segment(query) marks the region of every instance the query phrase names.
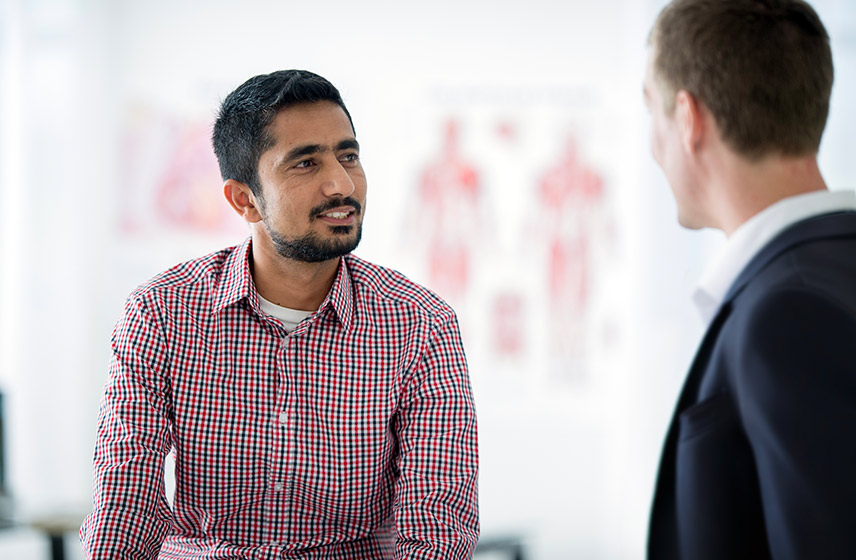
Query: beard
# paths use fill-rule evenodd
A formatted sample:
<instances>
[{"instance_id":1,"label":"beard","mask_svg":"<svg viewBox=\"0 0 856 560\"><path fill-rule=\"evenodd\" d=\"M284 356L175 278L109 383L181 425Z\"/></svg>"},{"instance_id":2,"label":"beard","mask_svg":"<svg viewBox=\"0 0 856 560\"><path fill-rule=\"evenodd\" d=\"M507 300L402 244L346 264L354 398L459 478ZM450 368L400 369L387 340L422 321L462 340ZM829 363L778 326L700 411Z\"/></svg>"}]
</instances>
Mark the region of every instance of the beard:
<instances>
[{"instance_id":1,"label":"beard","mask_svg":"<svg viewBox=\"0 0 856 560\"><path fill-rule=\"evenodd\" d=\"M333 234L340 238L329 240L320 239L316 233L309 233L298 238L288 239L267 227L268 232L276 250L282 257L303 262L314 263L322 262L340 257L350 253L357 247L361 239L362 223L352 226L335 226L331 228Z\"/></svg>"},{"instance_id":2,"label":"beard","mask_svg":"<svg viewBox=\"0 0 856 560\"><path fill-rule=\"evenodd\" d=\"M338 258L352 252L358 245L361 239L362 231L362 221L358 220L354 225L338 226L330 226L334 239L322 239L316 233L311 232L297 238L288 239L270 227L267 218L263 216L264 225L278 254L287 259L310 263L316 263ZM312 219L328 210L345 205L349 205L355 208L355 217L359 218L361 214L361 206L359 202L347 196L344 200L331 200L325 204L312 209L311 214Z\"/></svg>"}]
</instances>

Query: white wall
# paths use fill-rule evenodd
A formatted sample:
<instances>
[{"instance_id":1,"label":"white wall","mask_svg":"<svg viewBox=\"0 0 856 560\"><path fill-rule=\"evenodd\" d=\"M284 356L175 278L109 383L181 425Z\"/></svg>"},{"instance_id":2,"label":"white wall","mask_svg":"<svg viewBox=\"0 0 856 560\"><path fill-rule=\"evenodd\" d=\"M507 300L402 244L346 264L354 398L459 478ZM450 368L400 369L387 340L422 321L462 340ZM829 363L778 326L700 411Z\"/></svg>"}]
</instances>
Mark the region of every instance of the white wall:
<instances>
[{"instance_id":1,"label":"white wall","mask_svg":"<svg viewBox=\"0 0 856 560\"><path fill-rule=\"evenodd\" d=\"M0 387L7 398L9 477L22 517L62 511L85 512L89 502L94 422L108 358L109 333L129 290L166 266L239 241L245 233L236 219L218 217L219 185L203 156L186 155L194 173L178 176L175 197L184 183L210 185L210 193L193 191L197 228L182 229L150 208L170 158L203 136L221 98L249 76L282 68L305 68L324 75L340 88L356 123L370 188L366 230L359 254L430 284L423 245L408 225L425 211L416 195L421 172L440 157L444 122L451 117L459 122L461 156L478 170L483 202L473 235L471 283L463 295L450 297L461 315L480 418L482 519L484 536L510 531L525 535L534 559L642 558L646 518L660 445L682 377L702 330L687 297L706 257L722 240L717 234L684 232L676 224L668 187L648 155L647 120L641 94L646 34L662 2L658 0L571 1L345 2L208 1L0 0L0 203ZM590 292L585 315L567 328L583 343L562 355L549 349L552 328L544 285L546 256L538 229L545 217L533 194L541 177L561 160L567 138L574 137L582 164L600 176L604 190L588 228ZM849 138L856 119L846 100L856 98L856 8L844 0L814 1L833 38L837 75L829 126L820 159L833 188L854 188ZM509 293L520 296L526 348L512 357L498 358L490 340L495 332L494 297ZM10 552L0 537L0 557Z\"/></svg>"}]
</instances>

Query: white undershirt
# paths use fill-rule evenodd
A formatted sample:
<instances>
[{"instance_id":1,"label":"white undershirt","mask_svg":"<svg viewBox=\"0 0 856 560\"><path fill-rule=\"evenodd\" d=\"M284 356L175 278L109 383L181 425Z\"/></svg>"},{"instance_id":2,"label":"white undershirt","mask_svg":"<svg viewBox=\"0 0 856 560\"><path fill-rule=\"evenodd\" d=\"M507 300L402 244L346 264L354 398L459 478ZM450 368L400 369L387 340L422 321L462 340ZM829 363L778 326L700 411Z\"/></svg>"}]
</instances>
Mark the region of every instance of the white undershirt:
<instances>
[{"instance_id":1,"label":"white undershirt","mask_svg":"<svg viewBox=\"0 0 856 560\"><path fill-rule=\"evenodd\" d=\"M313 311L306 311L293 309L280 306L265 299L257 293L261 310L265 313L274 317L282 322L287 332L291 332L301 321L313 313Z\"/></svg>"},{"instance_id":2,"label":"white undershirt","mask_svg":"<svg viewBox=\"0 0 856 560\"><path fill-rule=\"evenodd\" d=\"M839 211L856 210L856 194L852 191L830 191L824 190L785 198L771 205L745 222L727 239L726 243L708 263L694 292L692 298L707 325L713 319L729 289L740 273L753 257L779 233L789 226L799 221L815 216Z\"/></svg>"}]
</instances>

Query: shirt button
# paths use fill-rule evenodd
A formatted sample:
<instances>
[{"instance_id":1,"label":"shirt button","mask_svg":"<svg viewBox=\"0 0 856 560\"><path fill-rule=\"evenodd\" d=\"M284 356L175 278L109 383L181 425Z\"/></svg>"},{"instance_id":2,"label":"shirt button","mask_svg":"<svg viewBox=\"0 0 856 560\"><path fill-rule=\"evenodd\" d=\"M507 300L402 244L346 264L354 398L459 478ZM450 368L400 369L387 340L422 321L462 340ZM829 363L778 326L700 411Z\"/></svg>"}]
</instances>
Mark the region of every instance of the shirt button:
<instances>
[{"instance_id":1,"label":"shirt button","mask_svg":"<svg viewBox=\"0 0 856 560\"><path fill-rule=\"evenodd\" d=\"M283 483L279 482L274 484L274 490L278 492L279 492L283 491L284 487Z\"/></svg>"},{"instance_id":2,"label":"shirt button","mask_svg":"<svg viewBox=\"0 0 856 560\"><path fill-rule=\"evenodd\" d=\"M288 420L288 414L285 412L281 412L278 416L278 422L281 424L287 424Z\"/></svg>"}]
</instances>

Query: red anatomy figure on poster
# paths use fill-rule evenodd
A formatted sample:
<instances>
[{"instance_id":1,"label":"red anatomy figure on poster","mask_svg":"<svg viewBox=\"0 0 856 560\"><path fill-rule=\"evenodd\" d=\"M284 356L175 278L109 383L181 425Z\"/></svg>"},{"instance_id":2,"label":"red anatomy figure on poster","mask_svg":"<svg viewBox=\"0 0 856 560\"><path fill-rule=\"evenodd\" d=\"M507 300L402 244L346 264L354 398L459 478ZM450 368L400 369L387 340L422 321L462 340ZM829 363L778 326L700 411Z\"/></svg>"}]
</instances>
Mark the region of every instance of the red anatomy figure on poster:
<instances>
[{"instance_id":1,"label":"red anatomy figure on poster","mask_svg":"<svg viewBox=\"0 0 856 560\"><path fill-rule=\"evenodd\" d=\"M601 225L604 196L603 182L598 174L580 161L575 143L570 139L561 160L542 177L537 189L542 234L546 237L548 252L548 275L550 352L556 357L581 361L584 351L585 320L590 299L590 284L593 250L592 231Z\"/></svg>"},{"instance_id":2,"label":"red anatomy figure on poster","mask_svg":"<svg viewBox=\"0 0 856 560\"><path fill-rule=\"evenodd\" d=\"M441 157L426 168L421 177L418 191L420 215L424 216L428 243L427 252L429 275L428 285L449 300L456 301L464 295L470 283L471 257L479 225L480 186L477 171L460 158L458 140L458 125L453 119L446 124L446 136Z\"/></svg>"}]
</instances>

